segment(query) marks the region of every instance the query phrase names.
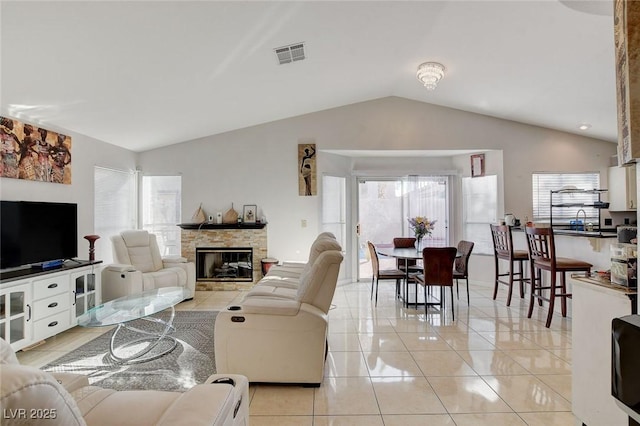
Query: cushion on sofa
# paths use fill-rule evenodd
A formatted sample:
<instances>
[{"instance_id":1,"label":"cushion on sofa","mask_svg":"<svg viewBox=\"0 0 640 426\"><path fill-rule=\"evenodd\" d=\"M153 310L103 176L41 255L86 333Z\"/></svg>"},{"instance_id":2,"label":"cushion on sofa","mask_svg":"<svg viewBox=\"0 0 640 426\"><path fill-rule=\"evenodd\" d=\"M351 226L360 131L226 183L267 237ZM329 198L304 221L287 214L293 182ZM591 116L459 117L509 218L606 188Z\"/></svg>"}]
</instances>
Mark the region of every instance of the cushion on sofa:
<instances>
[{"instance_id":1,"label":"cushion on sofa","mask_svg":"<svg viewBox=\"0 0 640 426\"><path fill-rule=\"evenodd\" d=\"M143 290L150 290L155 288L179 286L185 286L187 282L187 274L185 270L179 267L169 267L171 268L166 268L153 272L143 274Z\"/></svg>"}]
</instances>

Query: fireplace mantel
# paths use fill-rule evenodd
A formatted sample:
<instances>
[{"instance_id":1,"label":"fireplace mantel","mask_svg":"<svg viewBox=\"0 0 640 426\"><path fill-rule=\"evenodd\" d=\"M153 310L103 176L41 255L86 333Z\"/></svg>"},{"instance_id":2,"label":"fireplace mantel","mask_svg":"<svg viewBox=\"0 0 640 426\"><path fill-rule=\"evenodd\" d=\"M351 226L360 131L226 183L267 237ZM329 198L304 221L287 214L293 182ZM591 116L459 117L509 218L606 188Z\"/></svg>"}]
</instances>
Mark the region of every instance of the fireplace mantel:
<instances>
[{"instance_id":1,"label":"fireplace mantel","mask_svg":"<svg viewBox=\"0 0 640 426\"><path fill-rule=\"evenodd\" d=\"M224 224L220 224L208 222L202 223L184 223L176 225L183 229L189 230L210 229L262 229L268 224L264 223L246 223Z\"/></svg>"}]
</instances>

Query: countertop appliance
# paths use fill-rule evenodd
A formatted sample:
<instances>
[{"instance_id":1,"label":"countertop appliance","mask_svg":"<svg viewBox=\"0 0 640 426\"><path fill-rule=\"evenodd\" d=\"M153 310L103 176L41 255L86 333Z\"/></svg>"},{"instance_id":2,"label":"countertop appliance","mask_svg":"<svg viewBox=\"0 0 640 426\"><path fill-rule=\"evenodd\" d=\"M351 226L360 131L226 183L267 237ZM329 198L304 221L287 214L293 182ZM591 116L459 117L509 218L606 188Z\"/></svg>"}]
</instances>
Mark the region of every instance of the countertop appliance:
<instances>
[{"instance_id":1,"label":"countertop appliance","mask_svg":"<svg viewBox=\"0 0 640 426\"><path fill-rule=\"evenodd\" d=\"M611 259L611 282L620 285L632 288L637 288L637 244L617 243L612 243L610 247Z\"/></svg>"},{"instance_id":2,"label":"countertop appliance","mask_svg":"<svg viewBox=\"0 0 640 426\"><path fill-rule=\"evenodd\" d=\"M617 229L618 243L637 243L637 241L631 241L636 240L637 236L637 226L618 226Z\"/></svg>"},{"instance_id":3,"label":"countertop appliance","mask_svg":"<svg viewBox=\"0 0 640 426\"><path fill-rule=\"evenodd\" d=\"M508 213L509 214L505 214L505 216L504 220L506 225L509 226L515 226L516 219L514 214Z\"/></svg>"},{"instance_id":4,"label":"countertop appliance","mask_svg":"<svg viewBox=\"0 0 640 426\"><path fill-rule=\"evenodd\" d=\"M640 356L640 315L629 315L612 319L612 360L611 393L619 407L630 417L630 425L640 423L640 364L638 360Z\"/></svg>"}]
</instances>

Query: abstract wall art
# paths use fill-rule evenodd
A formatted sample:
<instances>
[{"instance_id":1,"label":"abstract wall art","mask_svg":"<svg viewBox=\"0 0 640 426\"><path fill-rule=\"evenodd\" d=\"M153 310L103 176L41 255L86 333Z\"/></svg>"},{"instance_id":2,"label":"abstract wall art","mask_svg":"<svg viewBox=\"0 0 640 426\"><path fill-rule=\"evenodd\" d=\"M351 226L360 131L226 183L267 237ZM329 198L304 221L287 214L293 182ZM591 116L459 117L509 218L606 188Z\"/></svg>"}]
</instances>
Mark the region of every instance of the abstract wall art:
<instances>
[{"instance_id":1,"label":"abstract wall art","mask_svg":"<svg viewBox=\"0 0 640 426\"><path fill-rule=\"evenodd\" d=\"M12 118L0 117L0 149L1 153L0 170L0 177L12 178L66 184L71 184L71 137L31 125Z\"/></svg>"}]
</instances>

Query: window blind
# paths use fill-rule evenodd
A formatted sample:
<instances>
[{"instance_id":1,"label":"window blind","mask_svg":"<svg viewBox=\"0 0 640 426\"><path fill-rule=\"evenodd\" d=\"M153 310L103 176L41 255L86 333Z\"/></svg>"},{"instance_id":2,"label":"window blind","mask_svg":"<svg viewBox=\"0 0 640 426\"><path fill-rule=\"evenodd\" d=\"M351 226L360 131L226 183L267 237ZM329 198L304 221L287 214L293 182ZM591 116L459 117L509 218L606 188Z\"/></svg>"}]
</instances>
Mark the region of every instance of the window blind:
<instances>
[{"instance_id":1,"label":"window blind","mask_svg":"<svg viewBox=\"0 0 640 426\"><path fill-rule=\"evenodd\" d=\"M95 166L94 171L94 232L103 239L104 243L96 245L97 254L96 258L102 259L105 264L111 263L113 259L109 238L124 230L137 228L137 208L136 173L132 171L121 171Z\"/></svg>"},{"instance_id":2,"label":"window blind","mask_svg":"<svg viewBox=\"0 0 640 426\"><path fill-rule=\"evenodd\" d=\"M593 172L586 172L582 173L533 173L532 178L533 210L533 222L549 222L551 214L551 191L555 191L568 188L586 190L600 189L600 174ZM575 206L576 207L554 207L553 212L554 223L567 223L575 218L580 208L584 210L588 221L598 220L598 212L596 208ZM571 204L592 203L597 200L597 195L590 193L554 193L553 198L553 204ZM584 218L581 213L580 218Z\"/></svg>"}]
</instances>

